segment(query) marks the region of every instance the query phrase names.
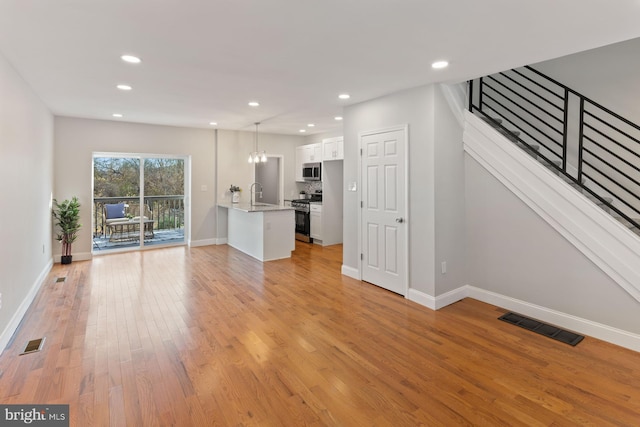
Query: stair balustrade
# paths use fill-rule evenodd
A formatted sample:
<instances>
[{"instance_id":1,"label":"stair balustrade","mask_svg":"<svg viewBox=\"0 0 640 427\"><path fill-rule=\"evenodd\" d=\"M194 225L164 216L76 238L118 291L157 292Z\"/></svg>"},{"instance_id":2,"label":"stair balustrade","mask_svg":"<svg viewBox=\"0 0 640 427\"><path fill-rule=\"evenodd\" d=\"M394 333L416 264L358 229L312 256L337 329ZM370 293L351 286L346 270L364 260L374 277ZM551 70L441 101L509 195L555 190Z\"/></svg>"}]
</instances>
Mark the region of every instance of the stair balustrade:
<instances>
[{"instance_id":1,"label":"stair balustrade","mask_svg":"<svg viewBox=\"0 0 640 427\"><path fill-rule=\"evenodd\" d=\"M469 81L469 111L482 118L540 162L561 176L576 189L589 197L636 233L640 235L640 126L533 68L526 66Z\"/></svg>"}]
</instances>

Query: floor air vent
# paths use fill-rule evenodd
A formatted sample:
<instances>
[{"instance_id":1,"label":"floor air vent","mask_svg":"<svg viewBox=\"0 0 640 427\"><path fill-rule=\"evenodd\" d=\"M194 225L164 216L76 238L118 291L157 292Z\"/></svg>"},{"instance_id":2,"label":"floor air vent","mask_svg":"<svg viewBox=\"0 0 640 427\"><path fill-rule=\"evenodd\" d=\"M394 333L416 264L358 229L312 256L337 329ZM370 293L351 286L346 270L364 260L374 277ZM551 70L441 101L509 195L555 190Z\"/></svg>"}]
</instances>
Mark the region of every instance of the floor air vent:
<instances>
[{"instance_id":1,"label":"floor air vent","mask_svg":"<svg viewBox=\"0 0 640 427\"><path fill-rule=\"evenodd\" d=\"M57 277L56 283L65 282L66 278L67 277L59 277L58 279Z\"/></svg>"},{"instance_id":2,"label":"floor air vent","mask_svg":"<svg viewBox=\"0 0 640 427\"><path fill-rule=\"evenodd\" d=\"M44 342L45 338L38 338L40 339L30 340L25 348L25 350L19 355L23 355L32 353L40 351Z\"/></svg>"},{"instance_id":3,"label":"floor air vent","mask_svg":"<svg viewBox=\"0 0 640 427\"><path fill-rule=\"evenodd\" d=\"M516 313L510 312L500 317L498 319L506 322L554 339L561 342L574 346L581 342L584 338L584 336L573 333L548 324L543 323L533 319L525 317Z\"/></svg>"}]
</instances>

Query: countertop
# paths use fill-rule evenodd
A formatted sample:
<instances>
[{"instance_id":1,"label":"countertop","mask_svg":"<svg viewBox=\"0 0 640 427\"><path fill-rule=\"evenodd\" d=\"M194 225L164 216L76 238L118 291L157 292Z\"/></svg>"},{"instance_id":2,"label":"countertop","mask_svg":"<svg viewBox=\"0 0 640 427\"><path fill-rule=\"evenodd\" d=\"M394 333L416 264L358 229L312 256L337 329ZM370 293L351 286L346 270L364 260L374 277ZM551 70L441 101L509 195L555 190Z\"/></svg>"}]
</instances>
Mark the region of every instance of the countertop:
<instances>
[{"instance_id":1,"label":"countertop","mask_svg":"<svg viewBox=\"0 0 640 427\"><path fill-rule=\"evenodd\" d=\"M221 202L216 206L224 208L240 210L240 211L252 213L253 212L265 212L280 211L293 210L294 208L287 206L278 205L262 203L259 203L252 205L248 203L239 203Z\"/></svg>"}]
</instances>

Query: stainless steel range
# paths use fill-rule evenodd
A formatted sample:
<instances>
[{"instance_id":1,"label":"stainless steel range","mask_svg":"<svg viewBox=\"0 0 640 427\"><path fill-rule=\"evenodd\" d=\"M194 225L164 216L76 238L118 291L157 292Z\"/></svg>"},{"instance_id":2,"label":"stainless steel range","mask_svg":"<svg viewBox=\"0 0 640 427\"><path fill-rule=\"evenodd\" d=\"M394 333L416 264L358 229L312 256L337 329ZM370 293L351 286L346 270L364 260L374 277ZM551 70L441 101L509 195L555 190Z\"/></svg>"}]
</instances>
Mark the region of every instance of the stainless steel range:
<instances>
[{"instance_id":1,"label":"stainless steel range","mask_svg":"<svg viewBox=\"0 0 640 427\"><path fill-rule=\"evenodd\" d=\"M322 201L322 195L311 195L311 197L307 199L297 199L290 202L295 211L295 239L302 241L311 243L314 241L310 236L310 201Z\"/></svg>"}]
</instances>

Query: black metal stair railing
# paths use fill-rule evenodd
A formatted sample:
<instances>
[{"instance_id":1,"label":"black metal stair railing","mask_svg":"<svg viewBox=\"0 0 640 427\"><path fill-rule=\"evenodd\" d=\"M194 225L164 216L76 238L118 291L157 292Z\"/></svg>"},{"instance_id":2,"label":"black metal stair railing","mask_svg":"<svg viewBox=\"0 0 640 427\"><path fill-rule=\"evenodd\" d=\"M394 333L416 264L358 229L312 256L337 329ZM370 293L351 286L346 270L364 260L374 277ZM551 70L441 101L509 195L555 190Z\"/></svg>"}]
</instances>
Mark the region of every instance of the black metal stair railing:
<instances>
[{"instance_id":1,"label":"black metal stair railing","mask_svg":"<svg viewBox=\"0 0 640 427\"><path fill-rule=\"evenodd\" d=\"M564 177L583 192L590 195L619 216L625 224L640 231L640 133L640 126L621 116L529 66L486 76L469 82L469 111L481 117L548 167Z\"/></svg>"}]
</instances>

